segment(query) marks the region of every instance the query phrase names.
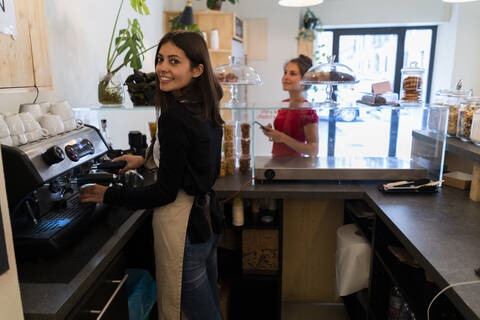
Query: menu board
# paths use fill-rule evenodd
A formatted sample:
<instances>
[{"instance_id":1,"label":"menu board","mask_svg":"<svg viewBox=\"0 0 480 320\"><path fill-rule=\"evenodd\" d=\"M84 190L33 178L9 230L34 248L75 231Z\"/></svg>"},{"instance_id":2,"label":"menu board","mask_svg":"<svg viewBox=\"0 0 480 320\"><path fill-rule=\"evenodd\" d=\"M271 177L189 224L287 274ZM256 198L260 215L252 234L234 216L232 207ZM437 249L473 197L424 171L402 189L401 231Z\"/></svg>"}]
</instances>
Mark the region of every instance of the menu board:
<instances>
[{"instance_id":1,"label":"menu board","mask_svg":"<svg viewBox=\"0 0 480 320\"><path fill-rule=\"evenodd\" d=\"M0 275L7 271L9 269L7 252L6 249L4 231L2 219L1 210L0 208Z\"/></svg>"}]
</instances>

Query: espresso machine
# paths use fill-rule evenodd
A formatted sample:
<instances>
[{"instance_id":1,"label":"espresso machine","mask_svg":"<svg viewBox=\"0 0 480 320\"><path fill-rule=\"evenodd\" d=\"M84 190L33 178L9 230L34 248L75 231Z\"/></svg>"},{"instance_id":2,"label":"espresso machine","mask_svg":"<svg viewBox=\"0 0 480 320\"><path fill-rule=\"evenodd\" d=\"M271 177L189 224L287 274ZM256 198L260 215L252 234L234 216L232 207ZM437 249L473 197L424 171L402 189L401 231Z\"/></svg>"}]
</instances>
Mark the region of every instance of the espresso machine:
<instances>
[{"instance_id":1,"label":"espresso machine","mask_svg":"<svg viewBox=\"0 0 480 320\"><path fill-rule=\"evenodd\" d=\"M36 142L14 147L1 145L7 194L12 224L13 236L17 259L55 255L59 253L81 237L88 225L94 222L102 213L102 205L91 203L80 203L78 199L79 190L84 183L98 183L107 185L121 180L116 173L126 163L117 161L109 161L106 155L109 150L101 134L95 127L87 126L70 132L50 137Z\"/></svg>"}]
</instances>

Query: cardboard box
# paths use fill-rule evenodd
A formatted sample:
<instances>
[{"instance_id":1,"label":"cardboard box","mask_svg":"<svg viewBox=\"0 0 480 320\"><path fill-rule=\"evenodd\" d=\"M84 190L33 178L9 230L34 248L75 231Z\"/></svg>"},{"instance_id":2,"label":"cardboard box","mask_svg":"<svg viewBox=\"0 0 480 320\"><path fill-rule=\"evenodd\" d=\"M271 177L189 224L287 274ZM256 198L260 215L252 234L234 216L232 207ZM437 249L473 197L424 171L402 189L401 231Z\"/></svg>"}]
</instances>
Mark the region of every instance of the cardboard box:
<instances>
[{"instance_id":1,"label":"cardboard box","mask_svg":"<svg viewBox=\"0 0 480 320\"><path fill-rule=\"evenodd\" d=\"M472 176L473 175L458 171L454 171L456 172L443 173L444 184L450 186L463 190L469 189L471 184L472 178Z\"/></svg>"},{"instance_id":2,"label":"cardboard box","mask_svg":"<svg viewBox=\"0 0 480 320\"><path fill-rule=\"evenodd\" d=\"M244 229L242 239L242 267L244 272L249 273L256 273L275 272L279 270L279 230Z\"/></svg>"}]
</instances>

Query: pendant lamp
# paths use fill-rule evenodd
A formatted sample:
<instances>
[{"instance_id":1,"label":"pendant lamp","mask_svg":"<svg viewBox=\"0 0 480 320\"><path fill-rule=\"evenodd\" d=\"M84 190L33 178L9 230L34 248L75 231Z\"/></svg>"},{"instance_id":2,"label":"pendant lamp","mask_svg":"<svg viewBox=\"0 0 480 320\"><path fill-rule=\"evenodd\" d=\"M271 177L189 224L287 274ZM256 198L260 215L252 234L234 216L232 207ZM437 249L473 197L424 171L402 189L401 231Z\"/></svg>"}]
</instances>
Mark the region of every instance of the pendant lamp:
<instances>
[{"instance_id":1,"label":"pendant lamp","mask_svg":"<svg viewBox=\"0 0 480 320\"><path fill-rule=\"evenodd\" d=\"M279 0L279 5L289 7L305 7L317 5L322 3L325 0Z\"/></svg>"},{"instance_id":2,"label":"pendant lamp","mask_svg":"<svg viewBox=\"0 0 480 320\"><path fill-rule=\"evenodd\" d=\"M187 4L182 13L179 19L179 23L183 24L184 25L192 25L194 22L193 12L191 4L191 0L187 0Z\"/></svg>"}]
</instances>

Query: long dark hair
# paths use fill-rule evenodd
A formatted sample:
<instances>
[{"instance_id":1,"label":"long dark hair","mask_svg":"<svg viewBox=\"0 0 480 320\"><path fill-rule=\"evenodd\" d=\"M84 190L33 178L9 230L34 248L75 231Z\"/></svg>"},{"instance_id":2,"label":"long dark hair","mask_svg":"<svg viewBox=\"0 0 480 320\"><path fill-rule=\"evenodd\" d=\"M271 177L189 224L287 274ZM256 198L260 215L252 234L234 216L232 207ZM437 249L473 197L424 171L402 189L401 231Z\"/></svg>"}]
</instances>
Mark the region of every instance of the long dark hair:
<instances>
[{"instance_id":1,"label":"long dark hair","mask_svg":"<svg viewBox=\"0 0 480 320\"><path fill-rule=\"evenodd\" d=\"M201 63L203 66L203 72L198 78L193 78L191 83L184 89L180 100L184 100L200 102L202 106L200 116L201 120L209 121L217 126L221 126L225 122L221 119L219 105L223 95L223 91L218 81L214 75L206 43L202 36L195 32L183 31L173 31L164 35L157 48L155 59L155 67L159 59L158 54L161 47L168 42L172 43L183 51L189 60L192 68L196 67ZM164 92L160 90L158 76L156 73L156 84L155 99L156 107L164 111L176 100L171 92Z\"/></svg>"}]
</instances>

